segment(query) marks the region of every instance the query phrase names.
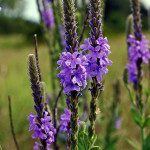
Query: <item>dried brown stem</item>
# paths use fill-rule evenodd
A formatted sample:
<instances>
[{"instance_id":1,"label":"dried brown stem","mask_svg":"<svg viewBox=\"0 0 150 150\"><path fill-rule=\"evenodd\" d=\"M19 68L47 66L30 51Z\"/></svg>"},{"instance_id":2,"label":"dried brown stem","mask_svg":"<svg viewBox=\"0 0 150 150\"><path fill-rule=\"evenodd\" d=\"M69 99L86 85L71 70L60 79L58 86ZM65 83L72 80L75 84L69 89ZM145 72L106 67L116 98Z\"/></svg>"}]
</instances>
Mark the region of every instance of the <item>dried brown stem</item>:
<instances>
[{"instance_id":1,"label":"dried brown stem","mask_svg":"<svg viewBox=\"0 0 150 150\"><path fill-rule=\"evenodd\" d=\"M10 96L8 96L9 108L9 113L10 125L12 134L16 148L18 150L20 150L19 147L16 137L16 135L14 131L14 128L12 116L11 102L11 100Z\"/></svg>"},{"instance_id":2,"label":"dried brown stem","mask_svg":"<svg viewBox=\"0 0 150 150\"><path fill-rule=\"evenodd\" d=\"M35 50L36 61L37 69L39 77L39 81L41 82L42 80L39 66L39 62L38 55L37 42L37 36L38 35L34 34L34 38Z\"/></svg>"}]
</instances>

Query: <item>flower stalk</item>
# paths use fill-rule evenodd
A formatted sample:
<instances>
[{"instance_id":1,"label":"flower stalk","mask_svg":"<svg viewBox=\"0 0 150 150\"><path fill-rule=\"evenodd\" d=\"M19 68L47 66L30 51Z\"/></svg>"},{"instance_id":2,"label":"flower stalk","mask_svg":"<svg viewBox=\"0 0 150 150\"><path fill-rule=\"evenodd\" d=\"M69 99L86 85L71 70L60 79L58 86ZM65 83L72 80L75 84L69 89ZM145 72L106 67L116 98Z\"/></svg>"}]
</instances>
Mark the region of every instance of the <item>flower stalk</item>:
<instances>
[{"instance_id":1,"label":"flower stalk","mask_svg":"<svg viewBox=\"0 0 150 150\"><path fill-rule=\"evenodd\" d=\"M77 51L78 45L76 29L77 28L75 18L75 5L73 0L63 0L64 16L65 29L66 41L66 51L71 53L72 54ZM73 89L70 91L71 95L70 107L71 113L70 125L71 127L71 138L70 136L71 144L71 150L78 150L78 116L78 99L77 94L79 93L75 90ZM78 68L77 65L76 68Z\"/></svg>"},{"instance_id":2,"label":"flower stalk","mask_svg":"<svg viewBox=\"0 0 150 150\"><path fill-rule=\"evenodd\" d=\"M97 41L101 35L102 31L101 33L101 0L90 0L90 12L91 18L90 22L91 32L91 38L92 46L95 48L97 45ZM93 82L91 84L91 92L92 98L90 104L90 116L89 114L90 125L88 130L89 134L88 133L89 137L89 141L95 133L95 129L96 113L96 108L97 110L96 105L97 105L96 102L98 97L100 93L100 90L98 88L98 82L96 77L93 77L92 80Z\"/></svg>"}]
</instances>

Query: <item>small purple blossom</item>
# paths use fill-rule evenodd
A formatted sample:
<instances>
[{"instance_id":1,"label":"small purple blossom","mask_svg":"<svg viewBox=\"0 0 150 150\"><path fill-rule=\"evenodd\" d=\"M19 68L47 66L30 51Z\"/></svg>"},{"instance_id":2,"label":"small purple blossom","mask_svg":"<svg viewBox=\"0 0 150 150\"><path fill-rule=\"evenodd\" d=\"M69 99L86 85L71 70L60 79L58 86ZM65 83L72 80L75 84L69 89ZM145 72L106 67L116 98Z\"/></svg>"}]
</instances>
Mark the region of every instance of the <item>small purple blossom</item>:
<instances>
[{"instance_id":1,"label":"small purple blossom","mask_svg":"<svg viewBox=\"0 0 150 150\"><path fill-rule=\"evenodd\" d=\"M148 41L145 36L142 36L142 40L140 41L136 40L136 38L134 36L130 35L127 42L128 42L130 46L129 47L128 49L129 59L130 64L129 64L126 66L128 70L129 78L129 82L132 83L132 82L136 84L138 83L138 79L137 77L138 73L137 68L137 63L138 59L142 59L142 63L143 63L147 64L150 58L150 52L148 48Z\"/></svg>"},{"instance_id":2,"label":"small purple blossom","mask_svg":"<svg viewBox=\"0 0 150 150\"><path fill-rule=\"evenodd\" d=\"M44 0L49 3L53 1L51 0Z\"/></svg>"},{"instance_id":3,"label":"small purple blossom","mask_svg":"<svg viewBox=\"0 0 150 150\"><path fill-rule=\"evenodd\" d=\"M50 7L51 8L47 8L41 12L42 14L43 20L45 24L45 26L49 29L53 28L54 26L54 16L52 8Z\"/></svg>"},{"instance_id":4,"label":"small purple blossom","mask_svg":"<svg viewBox=\"0 0 150 150\"><path fill-rule=\"evenodd\" d=\"M60 119L61 117L60 126L60 132L63 132L68 134L68 136L70 132L71 133L70 119L71 117L71 110L69 110L65 108L64 111L65 113L61 115ZM78 118L78 124L80 124L80 120Z\"/></svg>"},{"instance_id":5,"label":"small purple blossom","mask_svg":"<svg viewBox=\"0 0 150 150\"><path fill-rule=\"evenodd\" d=\"M57 61L57 64L60 66L56 69L62 68L62 69L58 75L58 76L61 80L61 84L64 88L64 92L65 94L69 94L70 91L79 91L83 90L86 86L87 85L86 76L86 70L85 65L87 64L86 61L86 57L82 55L82 52L75 52L72 54L69 52L63 52L60 56L60 60Z\"/></svg>"},{"instance_id":6,"label":"small purple blossom","mask_svg":"<svg viewBox=\"0 0 150 150\"><path fill-rule=\"evenodd\" d=\"M34 133L32 135L33 140L34 138L38 138L40 140L46 140L47 146L47 150L51 150L49 148L50 144L54 142L54 135L56 134L56 130L53 125L52 123L52 119L51 118L48 114L49 113L44 111L42 117L43 118L39 118L39 117L35 115L34 116L32 112L31 112L27 119L30 121L30 126L29 131L35 130L34 131ZM35 150L41 147L41 145L36 142L35 144L37 144L32 148Z\"/></svg>"},{"instance_id":7,"label":"small purple blossom","mask_svg":"<svg viewBox=\"0 0 150 150\"><path fill-rule=\"evenodd\" d=\"M0 13L2 9L0 6Z\"/></svg>"},{"instance_id":8,"label":"small purple blossom","mask_svg":"<svg viewBox=\"0 0 150 150\"><path fill-rule=\"evenodd\" d=\"M90 39L85 39L85 44L81 45L81 47L80 47L85 53L85 55L87 59L87 67L86 65L87 78L90 78L88 79L95 77L97 78L97 81L102 81L102 76L106 74L108 72L107 65L112 65L112 62L108 59L107 55L111 53L109 49L110 49L110 46L106 43L108 42L107 38L104 38L100 37L97 41L96 39L97 45L97 46L93 47L89 40ZM91 52L90 53L86 53L87 50Z\"/></svg>"},{"instance_id":9,"label":"small purple blossom","mask_svg":"<svg viewBox=\"0 0 150 150\"><path fill-rule=\"evenodd\" d=\"M38 142L35 142L35 146L33 148L34 150L38 150L36 149L41 148L41 146Z\"/></svg>"},{"instance_id":10,"label":"small purple blossom","mask_svg":"<svg viewBox=\"0 0 150 150\"><path fill-rule=\"evenodd\" d=\"M122 122L122 118L121 117L117 119L115 123L115 127L116 129L120 129L121 127Z\"/></svg>"}]
</instances>

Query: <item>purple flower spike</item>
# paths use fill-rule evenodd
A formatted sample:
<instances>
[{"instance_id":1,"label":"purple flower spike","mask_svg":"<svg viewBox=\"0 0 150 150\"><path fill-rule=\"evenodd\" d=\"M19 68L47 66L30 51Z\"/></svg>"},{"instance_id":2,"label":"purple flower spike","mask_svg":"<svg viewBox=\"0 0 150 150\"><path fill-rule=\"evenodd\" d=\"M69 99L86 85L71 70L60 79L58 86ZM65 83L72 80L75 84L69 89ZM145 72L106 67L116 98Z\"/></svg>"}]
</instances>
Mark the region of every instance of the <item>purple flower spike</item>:
<instances>
[{"instance_id":1,"label":"purple flower spike","mask_svg":"<svg viewBox=\"0 0 150 150\"><path fill-rule=\"evenodd\" d=\"M107 38L104 38L100 37L97 41L96 39L97 46L95 47L92 46L92 43L89 42L89 39L87 39L85 40L85 44L81 45L80 49L81 47L85 53L87 60L86 70L87 74L87 78L92 79L90 78L96 77L97 81L102 81L102 76L106 74L108 72L107 65L112 65L112 62L108 59L107 55L111 53L109 49L110 49L110 46L106 43L108 42ZM86 53L87 50L91 51L89 52L91 53Z\"/></svg>"},{"instance_id":2,"label":"purple flower spike","mask_svg":"<svg viewBox=\"0 0 150 150\"><path fill-rule=\"evenodd\" d=\"M148 41L145 36L142 36L142 37L141 41L136 40L136 38L134 36L130 35L127 42L128 42L130 46L129 45L128 51L130 64L129 64L126 66L128 70L129 78L129 82L132 83L132 81L135 85L136 84L138 83L138 79L137 75L138 77L137 61L140 59L143 61L141 62L147 64L150 58L150 52L148 48Z\"/></svg>"},{"instance_id":3,"label":"purple flower spike","mask_svg":"<svg viewBox=\"0 0 150 150\"><path fill-rule=\"evenodd\" d=\"M60 60L56 63L60 66L56 69L59 69L61 67L62 69L58 75L58 76L61 80L61 84L64 88L64 92L65 94L69 94L69 92L74 91L79 91L83 90L86 86L87 85L86 78L86 69L85 67L87 64L85 55L84 57L81 52L75 52L72 54L69 52L63 52L60 56Z\"/></svg>"},{"instance_id":4,"label":"purple flower spike","mask_svg":"<svg viewBox=\"0 0 150 150\"><path fill-rule=\"evenodd\" d=\"M52 8L47 8L41 12L43 17L43 22L44 20L45 26L48 28L46 29L50 29L54 27L54 16Z\"/></svg>"},{"instance_id":5,"label":"purple flower spike","mask_svg":"<svg viewBox=\"0 0 150 150\"><path fill-rule=\"evenodd\" d=\"M30 126L29 131L35 130L34 131L34 133L32 135L33 140L34 138L38 138L40 140L45 140L47 144L47 150L51 150L49 148L50 144L54 142L54 135L56 134L56 130L53 125L52 122L52 118L47 114L49 113L44 111L41 118L39 118L39 117L35 115L34 116L32 112L31 112L27 119L30 121ZM32 148L36 150L37 149L42 147L43 149L43 147L36 142L35 144L37 144Z\"/></svg>"}]
</instances>

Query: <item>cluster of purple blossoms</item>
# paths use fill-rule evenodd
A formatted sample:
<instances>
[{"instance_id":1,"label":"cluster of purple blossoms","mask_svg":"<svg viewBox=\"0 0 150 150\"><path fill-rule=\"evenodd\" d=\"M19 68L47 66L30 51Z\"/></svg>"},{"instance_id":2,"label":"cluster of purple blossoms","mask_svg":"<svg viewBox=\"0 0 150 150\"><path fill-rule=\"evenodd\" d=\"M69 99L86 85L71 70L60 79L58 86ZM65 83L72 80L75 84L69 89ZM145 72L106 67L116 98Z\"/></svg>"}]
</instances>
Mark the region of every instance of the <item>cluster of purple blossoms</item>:
<instances>
[{"instance_id":1,"label":"cluster of purple blossoms","mask_svg":"<svg viewBox=\"0 0 150 150\"><path fill-rule=\"evenodd\" d=\"M44 117L39 118L39 117L35 115L34 116L32 112L31 112L27 119L31 122L30 123L29 131L34 131L34 134L32 134L32 139L37 138L42 141L43 140L45 140L47 144L47 150L52 150L49 148L50 144L54 142L54 135L56 134L56 130L53 125L52 122L52 118L47 114L49 113L44 111L42 116ZM32 148L35 150L42 147L43 146L36 142L35 141L35 146Z\"/></svg>"},{"instance_id":2,"label":"cluster of purple blossoms","mask_svg":"<svg viewBox=\"0 0 150 150\"><path fill-rule=\"evenodd\" d=\"M60 118L61 118L60 125L60 132L63 132L68 134L68 136L71 132L70 120L71 116L71 110L69 110L65 108L64 111L66 113L62 114ZM80 126L80 121L78 118L78 123Z\"/></svg>"},{"instance_id":3,"label":"cluster of purple blossoms","mask_svg":"<svg viewBox=\"0 0 150 150\"><path fill-rule=\"evenodd\" d=\"M129 47L128 51L130 64L127 65L129 77L129 81L130 83L132 82L136 84L138 83L138 79L137 76L138 72L137 67L137 63L138 59L142 59L142 63L143 63L147 64L150 58L150 52L148 48L148 41L145 36L142 36L142 37L141 41L136 40L136 38L134 36L130 35L127 42L128 42L130 46Z\"/></svg>"},{"instance_id":4,"label":"cluster of purple blossoms","mask_svg":"<svg viewBox=\"0 0 150 150\"><path fill-rule=\"evenodd\" d=\"M69 52L62 52L64 53L60 54L60 60L57 61L57 64L60 66L56 69L62 68L62 69L58 75L58 76L61 80L61 84L64 88L64 93L68 95L70 91L79 91L83 90L86 86L87 85L86 76L86 70L85 66L87 65L86 57L82 55L82 52L75 52L72 54Z\"/></svg>"},{"instance_id":5,"label":"cluster of purple blossoms","mask_svg":"<svg viewBox=\"0 0 150 150\"><path fill-rule=\"evenodd\" d=\"M43 20L45 24L45 26L48 28L46 29L50 29L53 28L55 23L54 22L54 16L52 8L50 7L51 8L47 8L41 12L42 14Z\"/></svg>"},{"instance_id":6,"label":"cluster of purple blossoms","mask_svg":"<svg viewBox=\"0 0 150 150\"><path fill-rule=\"evenodd\" d=\"M108 42L107 38L104 38L100 37L100 39L99 37L97 41L96 39L97 44L94 48L90 42L89 39L85 39L85 44L81 45L80 48L83 49L84 52L87 59L87 64L86 68L87 78L90 79L94 77L96 77L97 81L102 81L102 75L104 75L108 72L107 65L112 65L112 62L108 59L107 55L111 53L109 49L110 49L110 46L106 43ZM86 52L87 50L91 52L88 53Z\"/></svg>"},{"instance_id":7,"label":"cluster of purple blossoms","mask_svg":"<svg viewBox=\"0 0 150 150\"><path fill-rule=\"evenodd\" d=\"M65 108L64 111L65 113L62 115L61 115L60 119L61 117L60 126L60 132L63 132L69 134L68 131L69 133L71 129L69 128L71 128L70 125L70 124L71 110L69 110Z\"/></svg>"}]
</instances>

